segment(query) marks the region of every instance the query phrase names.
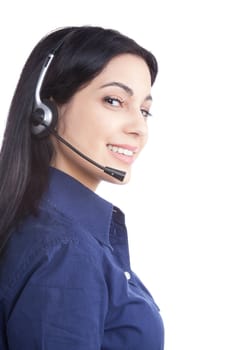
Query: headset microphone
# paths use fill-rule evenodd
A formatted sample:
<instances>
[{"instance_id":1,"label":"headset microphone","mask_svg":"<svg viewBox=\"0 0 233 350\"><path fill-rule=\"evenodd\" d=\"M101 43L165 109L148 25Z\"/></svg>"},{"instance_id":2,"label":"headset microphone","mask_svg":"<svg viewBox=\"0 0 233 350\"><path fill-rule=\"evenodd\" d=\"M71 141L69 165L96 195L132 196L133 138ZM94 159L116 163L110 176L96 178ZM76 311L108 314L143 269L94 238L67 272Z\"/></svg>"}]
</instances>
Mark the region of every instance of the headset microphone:
<instances>
[{"instance_id":1,"label":"headset microphone","mask_svg":"<svg viewBox=\"0 0 233 350\"><path fill-rule=\"evenodd\" d=\"M99 164L87 156L85 155L73 146L58 134L57 133L55 130L51 129L49 129L49 132L55 136L55 138L61 142L73 151L84 159L86 160L97 167L102 170L109 175L121 181L123 181L126 174L126 172L113 168L109 167L105 167Z\"/></svg>"},{"instance_id":2,"label":"headset microphone","mask_svg":"<svg viewBox=\"0 0 233 350\"><path fill-rule=\"evenodd\" d=\"M45 77L49 67L57 51L63 44L65 39L63 39L57 46L46 58L42 67L35 90L35 94L34 109L32 114L31 133L37 137L40 138L47 136L51 133L58 140L61 142L74 152L90 163L102 170L109 175L121 181L125 179L126 172L113 168L101 165L82 153L63 138L56 132L54 128L57 122L58 117L58 113L57 109L55 105L52 101L48 100L41 100L41 91L43 83Z\"/></svg>"}]
</instances>

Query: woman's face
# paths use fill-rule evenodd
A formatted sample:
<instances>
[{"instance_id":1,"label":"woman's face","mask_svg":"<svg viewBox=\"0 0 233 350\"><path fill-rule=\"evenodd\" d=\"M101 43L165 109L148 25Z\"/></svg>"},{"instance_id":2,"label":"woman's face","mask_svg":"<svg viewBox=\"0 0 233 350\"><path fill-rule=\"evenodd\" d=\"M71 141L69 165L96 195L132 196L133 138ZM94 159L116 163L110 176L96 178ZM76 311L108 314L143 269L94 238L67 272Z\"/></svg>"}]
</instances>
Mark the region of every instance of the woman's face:
<instances>
[{"instance_id":1,"label":"woman's face","mask_svg":"<svg viewBox=\"0 0 233 350\"><path fill-rule=\"evenodd\" d=\"M76 148L93 160L101 165L122 170L127 173L123 183L128 182L132 165L142 150L147 140L147 119L151 103L151 79L148 67L142 58L129 54L123 54L112 59L101 73L85 87L79 91L65 104L59 107L59 119L57 129L58 133ZM54 140L55 154L52 162L53 166L72 176L94 191L101 180L109 181L113 183L121 183L115 179L77 155L59 141Z\"/></svg>"}]
</instances>

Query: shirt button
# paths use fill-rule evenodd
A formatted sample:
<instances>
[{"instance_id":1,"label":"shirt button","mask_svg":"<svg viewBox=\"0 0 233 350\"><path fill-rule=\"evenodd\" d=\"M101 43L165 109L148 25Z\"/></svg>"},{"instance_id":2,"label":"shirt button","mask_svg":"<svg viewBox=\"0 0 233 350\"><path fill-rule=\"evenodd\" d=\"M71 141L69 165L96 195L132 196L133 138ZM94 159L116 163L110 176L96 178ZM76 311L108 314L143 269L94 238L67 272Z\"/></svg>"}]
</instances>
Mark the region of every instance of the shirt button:
<instances>
[{"instance_id":1,"label":"shirt button","mask_svg":"<svg viewBox=\"0 0 233 350\"><path fill-rule=\"evenodd\" d=\"M130 273L127 271L124 272L127 280L129 280L131 277Z\"/></svg>"}]
</instances>

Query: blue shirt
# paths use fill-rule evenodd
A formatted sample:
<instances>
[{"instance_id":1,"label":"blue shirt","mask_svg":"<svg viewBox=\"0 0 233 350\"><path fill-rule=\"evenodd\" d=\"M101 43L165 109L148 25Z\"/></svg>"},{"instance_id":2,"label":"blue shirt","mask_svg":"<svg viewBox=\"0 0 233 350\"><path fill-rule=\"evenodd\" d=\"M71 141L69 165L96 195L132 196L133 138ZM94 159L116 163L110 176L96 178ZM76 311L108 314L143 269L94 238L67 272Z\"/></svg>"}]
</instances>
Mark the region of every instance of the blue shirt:
<instances>
[{"instance_id":1,"label":"blue shirt","mask_svg":"<svg viewBox=\"0 0 233 350\"><path fill-rule=\"evenodd\" d=\"M38 216L29 216L14 232L8 244L4 255L0 261L0 350L23 350L158 350L164 349L164 333L163 324L158 308L149 292L131 269L130 264L126 226L123 212L63 172L51 168L49 186L40 203Z\"/></svg>"}]
</instances>

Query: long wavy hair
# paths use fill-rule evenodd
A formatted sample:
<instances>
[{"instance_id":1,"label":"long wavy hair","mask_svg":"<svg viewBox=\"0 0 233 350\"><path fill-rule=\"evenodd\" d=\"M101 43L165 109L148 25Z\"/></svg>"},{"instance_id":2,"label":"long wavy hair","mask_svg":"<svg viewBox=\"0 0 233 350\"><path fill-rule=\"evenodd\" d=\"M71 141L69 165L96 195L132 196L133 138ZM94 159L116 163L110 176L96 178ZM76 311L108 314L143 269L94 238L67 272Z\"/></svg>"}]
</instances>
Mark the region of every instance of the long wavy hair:
<instances>
[{"instance_id":1,"label":"long wavy hair","mask_svg":"<svg viewBox=\"0 0 233 350\"><path fill-rule=\"evenodd\" d=\"M112 58L118 55L128 53L136 55L144 59L149 69L151 77L151 86L154 82L157 74L157 61L153 55L130 38L114 30L91 26L84 26L80 27L65 27L52 32L42 39L34 48L24 66L11 103L0 155L0 250L1 252L13 229L25 216L36 213L40 199L47 187L49 166L53 153L53 147L49 137L38 139L31 134L31 120L34 104L36 87L43 63L48 54L64 39L64 42L56 54L49 68L42 86L41 99L51 99L61 105L65 103L80 89L98 75Z\"/></svg>"}]
</instances>

